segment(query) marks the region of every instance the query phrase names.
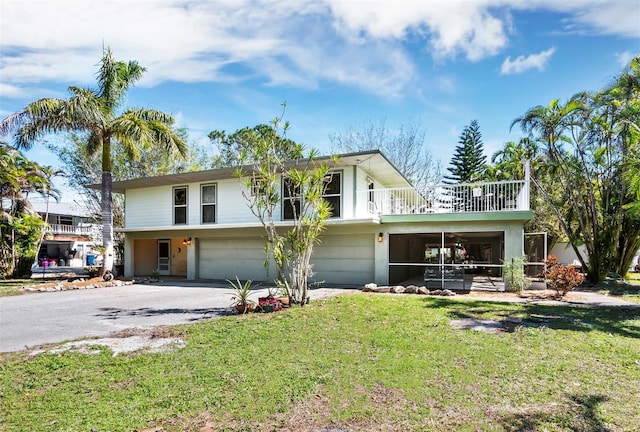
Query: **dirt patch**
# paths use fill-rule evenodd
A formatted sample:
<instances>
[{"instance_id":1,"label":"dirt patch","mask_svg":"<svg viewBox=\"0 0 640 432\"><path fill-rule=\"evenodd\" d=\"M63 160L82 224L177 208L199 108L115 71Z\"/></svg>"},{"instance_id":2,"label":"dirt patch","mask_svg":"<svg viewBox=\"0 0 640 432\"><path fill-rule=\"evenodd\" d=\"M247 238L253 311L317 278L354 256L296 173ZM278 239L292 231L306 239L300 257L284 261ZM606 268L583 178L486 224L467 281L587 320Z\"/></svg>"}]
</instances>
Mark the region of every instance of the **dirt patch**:
<instances>
[{"instance_id":1,"label":"dirt patch","mask_svg":"<svg viewBox=\"0 0 640 432\"><path fill-rule=\"evenodd\" d=\"M502 322L491 320L485 320L470 318L465 318L467 319L453 320L450 323L451 326L457 329L462 329L486 332L489 333L499 333L503 332L505 327Z\"/></svg>"},{"instance_id":2,"label":"dirt patch","mask_svg":"<svg viewBox=\"0 0 640 432\"><path fill-rule=\"evenodd\" d=\"M146 329L135 329L131 328L113 334L108 337L89 339L68 342L64 344L50 348L34 350L29 353L33 356L46 353L51 354L57 354L68 351L78 353L92 355L100 354L104 348L111 350L114 357L121 354L137 352L142 353L149 353L168 352L186 347L186 342L174 332L162 328Z\"/></svg>"},{"instance_id":3,"label":"dirt patch","mask_svg":"<svg viewBox=\"0 0 640 432\"><path fill-rule=\"evenodd\" d=\"M61 280L20 287L19 290L25 293L33 293L50 292L76 290L101 288L128 285L132 285L135 281L125 280L121 280L103 281L103 279L99 277L89 279L65 280Z\"/></svg>"},{"instance_id":4,"label":"dirt patch","mask_svg":"<svg viewBox=\"0 0 640 432\"><path fill-rule=\"evenodd\" d=\"M584 301L585 298L576 293L568 292L562 299L558 299L556 291L552 290L529 290L527 291L523 291L519 293L509 292L483 291L470 291L467 293L461 295L463 296L492 299L490 298L501 299L519 299L542 300L579 301Z\"/></svg>"}]
</instances>

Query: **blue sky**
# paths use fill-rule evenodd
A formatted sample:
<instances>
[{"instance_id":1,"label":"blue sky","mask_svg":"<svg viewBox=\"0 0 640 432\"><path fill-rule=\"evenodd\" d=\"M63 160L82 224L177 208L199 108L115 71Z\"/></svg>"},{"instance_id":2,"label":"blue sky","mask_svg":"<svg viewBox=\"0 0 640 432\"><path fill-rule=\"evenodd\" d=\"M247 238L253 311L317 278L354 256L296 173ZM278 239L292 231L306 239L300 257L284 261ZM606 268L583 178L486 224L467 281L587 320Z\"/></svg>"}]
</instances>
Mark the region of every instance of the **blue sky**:
<instances>
[{"instance_id":1,"label":"blue sky","mask_svg":"<svg viewBox=\"0 0 640 432\"><path fill-rule=\"evenodd\" d=\"M135 59L148 70L142 81L130 92L126 105L159 109L173 114L195 143L207 145L206 133L216 128L228 131L269 121L280 113L280 103L286 101L291 138L329 154L331 147L329 135L368 122L385 121L390 130L408 122L419 124L425 132L425 146L447 167L462 129L474 119L478 119L488 157L506 141L520 139L520 130L509 131L510 122L535 105L547 105L552 98L566 99L581 90L598 90L608 83L634 55L640 55L640 2L583 0L376 1L314 0L278 1L166 1L132 0L53 1L3 0L0 6L0 118L19 110L31 101L44 97L66 97L68 85L92 87L103 44L110 47L118 60ZM56 158L37 146L26 154L40 163L56 165Z\"/></svg>"}]
</instances>

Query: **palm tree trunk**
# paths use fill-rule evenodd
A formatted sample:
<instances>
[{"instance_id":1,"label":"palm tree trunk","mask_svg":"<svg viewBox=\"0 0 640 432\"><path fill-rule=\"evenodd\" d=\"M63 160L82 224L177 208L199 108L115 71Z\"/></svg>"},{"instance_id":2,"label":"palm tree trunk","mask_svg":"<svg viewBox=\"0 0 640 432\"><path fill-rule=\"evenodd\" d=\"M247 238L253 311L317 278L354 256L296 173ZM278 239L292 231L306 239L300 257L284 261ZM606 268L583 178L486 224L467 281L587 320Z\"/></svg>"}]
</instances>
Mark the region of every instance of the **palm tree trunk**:
<instances>
[{"instance_id":1,"label":"palm tree trunk","mask_svg":"<svg viewBox=\"0 0 640 432\"><path fill-rule=\"evenodd\" d=\"M113 268L113 238L112 185L112 175L111 171L103 171L102 176L101 195L102 193L101 204L102 226L103 246L104 250L103 263L101 273L103 277L107 272L111 272Z\"/></svg>"}]
</instances>

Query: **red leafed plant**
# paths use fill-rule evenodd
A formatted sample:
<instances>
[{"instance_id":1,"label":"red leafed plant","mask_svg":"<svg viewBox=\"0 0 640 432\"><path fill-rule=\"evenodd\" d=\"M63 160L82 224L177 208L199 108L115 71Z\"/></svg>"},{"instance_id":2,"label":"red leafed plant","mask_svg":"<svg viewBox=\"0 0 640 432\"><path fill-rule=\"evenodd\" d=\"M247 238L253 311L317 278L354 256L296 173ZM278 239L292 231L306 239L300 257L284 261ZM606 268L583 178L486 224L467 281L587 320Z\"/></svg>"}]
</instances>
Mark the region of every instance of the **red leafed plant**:
<instances>
[{"instance_id":1,"label":"red leafed plant","mask_svg":"<svg viewBox=\"0 0 640 432\"><path fill-rule=\"evenodd\" d=\"M258 302L260 309L264 312L272 312L279 311L283 309L282 304L279 300L273 297L261 297Z\"/></svg>"},{"instance_id":2,"label":"red leafed plant","mask_svg":"<svg viewBox=\"0 0 640 432\"><path fill-rule=\"evenodd\" d=\"M553 255L549 255L545 261L545 277L552 288L556 290L556 294L558 298L562 298L570 291L584 281L584 275L577 270L575 266L571 265L563 265L558 263L557 257Z\"/></svg>"}]
</instances>

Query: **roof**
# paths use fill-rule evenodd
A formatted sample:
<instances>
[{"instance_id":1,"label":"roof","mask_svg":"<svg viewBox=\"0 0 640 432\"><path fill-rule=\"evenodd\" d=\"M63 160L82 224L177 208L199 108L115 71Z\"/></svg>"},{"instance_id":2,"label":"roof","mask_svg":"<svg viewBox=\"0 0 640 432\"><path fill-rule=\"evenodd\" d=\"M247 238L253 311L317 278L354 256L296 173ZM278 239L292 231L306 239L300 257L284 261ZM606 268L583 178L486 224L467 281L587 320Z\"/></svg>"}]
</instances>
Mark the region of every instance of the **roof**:
<instances>
[{"instance_id":1,"label":"roof","mask_svg":"<svg viewBox=\"0 0 640 432\"><path fill-rule=\"evenodd\" d=\"M46 201L42 200L30 200L32 207L39 213L45 213L63 215L86 217L91 215L87 208L77 203L69 203L57 202L53 200Z\"/></svg>"},{"instance_id":2,"label":"roof","mask_svg":"<svg viewBox=\"0 0 640 432\"><path fill-rule=\"evenodd\" d=\"M357 166L367 173L381 182L387 187L392 188L411 187L410 183L386 157L378 150L342 154L338 155L337 167ZM161 176L138 178L113 182L113 193L123 193L127 190L132 189L203 182L226 179L235 178L234 172L237 167L179 173ZM331 160L332 156L322 156L314 159L319 162ZM88 187L95 189L100 189L100 183ZM252 165L245 165L246 170L250 170Z\"/></svg>"}]
</instances>

